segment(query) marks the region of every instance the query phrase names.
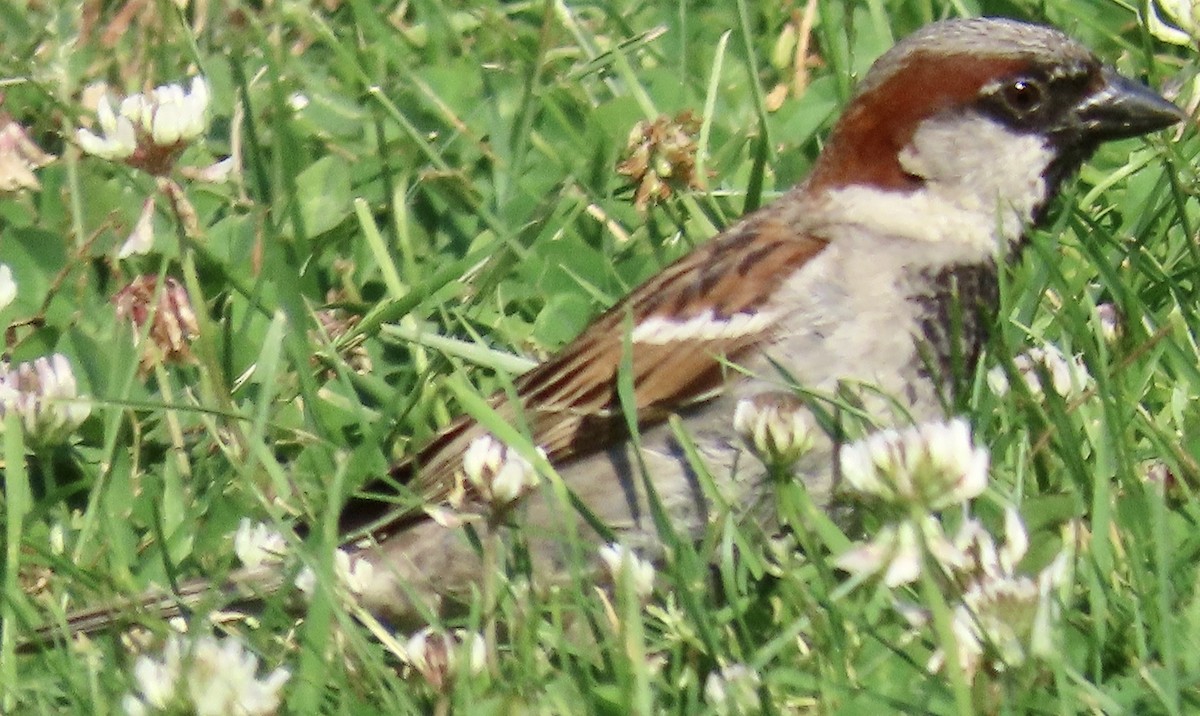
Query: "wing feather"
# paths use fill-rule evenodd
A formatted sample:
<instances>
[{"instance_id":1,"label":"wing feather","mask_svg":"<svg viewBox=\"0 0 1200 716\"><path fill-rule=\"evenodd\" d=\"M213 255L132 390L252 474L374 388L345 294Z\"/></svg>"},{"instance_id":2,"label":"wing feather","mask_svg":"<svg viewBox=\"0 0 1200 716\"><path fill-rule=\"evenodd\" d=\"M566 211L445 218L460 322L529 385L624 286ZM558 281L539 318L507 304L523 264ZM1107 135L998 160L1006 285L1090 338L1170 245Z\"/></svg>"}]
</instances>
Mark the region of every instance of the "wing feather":
<instances>
[{"instance_id":1,"label":"wing feather","mask_svg":"<svg viewBox=\"0 0 1200 716\"><path fill-rule=\"evenodd\" d=\"M617 378L629 326L642 327L631 347L638 424L643 429L663 420L674 411L714 397L725 380L727 363L770 337L772 324L766 308L778 285L823 249L827 242L801 234L776 214L761 212L746 219L659 273L603 314L558 353L516 380L517 406L502 393L491 400L501 418L515 422L521 409L531 431L531 438L556 465L601 450L629 437L617 395ZM486 430L465 415L450 424L408 460L395 466L387 479L374 482L345 506L341 526L346 533L398 528L424 515L420 510L381 499L401 484L429 505L445 501L453 485L463 451Z\"/></svg>"}]
</instances>

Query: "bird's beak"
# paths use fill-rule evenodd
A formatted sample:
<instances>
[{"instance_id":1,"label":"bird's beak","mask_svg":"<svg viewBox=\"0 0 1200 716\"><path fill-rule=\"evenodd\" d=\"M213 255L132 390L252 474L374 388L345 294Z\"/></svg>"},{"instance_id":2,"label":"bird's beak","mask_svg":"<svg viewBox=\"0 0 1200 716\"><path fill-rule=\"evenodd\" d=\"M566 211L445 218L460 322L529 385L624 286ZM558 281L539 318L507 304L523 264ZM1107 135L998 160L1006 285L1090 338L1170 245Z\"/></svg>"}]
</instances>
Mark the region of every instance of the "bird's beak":
<instances>
[{"instance_id":1,"label":"bird's beak","mask_svg":"<svg viewBox=\"0 0 1200 716\"><path fill-rule=\"evenodd\" d=\"M1163 129L1186 119L1187 115L1176 106L1145 86L1121 75L1107 65L1102 71L1102 84L1094 91L1085 96L1073 113L1077 129L1090 140L1101 142L1132 137Z\"/></svg>"}]
</instances>

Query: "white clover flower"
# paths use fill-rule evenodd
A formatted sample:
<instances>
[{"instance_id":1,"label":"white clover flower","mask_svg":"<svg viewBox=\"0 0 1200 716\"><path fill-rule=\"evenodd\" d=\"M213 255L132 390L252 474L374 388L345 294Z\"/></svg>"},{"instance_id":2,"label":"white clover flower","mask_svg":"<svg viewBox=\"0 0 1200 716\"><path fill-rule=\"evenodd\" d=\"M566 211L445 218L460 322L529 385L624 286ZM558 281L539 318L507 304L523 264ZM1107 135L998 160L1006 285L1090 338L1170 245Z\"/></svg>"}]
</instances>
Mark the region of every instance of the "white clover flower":
<instances>
[{"instance_id":1,"label":"white clover flower","mask_svg":"<svg viewBox=\"0 0 1200 716\"><path fill-rule=\"evenodd\" d=\"M123 160L133 155L138 145L137 134L133 120L129 117L115 113L107 96L101 96L97 108L97 120L102 134L98 135L87 129L78 129L76 135L80 147L87 153L107 160Z\"/></svg>"},{"instance_id":2,"label":"white clover flower","mask_svg":"<svg viewBox=\"0 0 1200 716\"><path fill-rule=\"evenodd\" d=\"M290 677L290 671L284 668L276 669L261 680L257 679L258 658L233 637L226 638L223 643L211 637L200 639L194 650L193 662L187 674L188 691L195 705L198 716L232 714L271 714L276 712L280 703L279 691Z\"/></svg>"},{"instance_id":3,"label":"white clover flower","mask_svg":"<svg viewBox=\"0 0 1200 716\"><path fill-rule=\"evenodd\" d=\"M0 264L0 310L4 309L14 301L17 295L18 288L13 276L11 269L7 264Z\"/></svg>"},{"instance_id":4,"label":"white clover flower","mask_svg":"<svg viewBox=\"0 0 1200 716\"><path fill-rule=\"evenodd\" d=\"M1019 666L1029 659L1050 657L1055 653L1053 634L1060 614L1053 594L1064 580L1067 562L1065 551L1036 578L1016 575L986 576L968 586L959 604L954 609L952 627L957 650L968 675L973 678L983 663L988 662L994 671ZM928 669L935 672L944 666L946 656L940 649L930 659Z\"/></svg>"},{"instance_id":5,"label":"white clover flower","mask_svg":"<svg viewBox=\"0 0 1200 716\"><path fill-rule=\"evenodd\" d=\"M273 528L262 522L254 522L248 518L242 518L234 537L234 548L236 556L243 565L251 569L281 563L287 552L287 545L284 536Z\"/></svg>"},{"instance_id":6,"label":"white clover flower","mask_svg":"<svg viewBox=\"0 0 1200 716\"><path fill-rule=\"evenodd\" d=\"M180 84L163 85L145 95L135 94L124 99L120 106L120 116L129 118L143 135L149 136L157 146L168 146L193 140L204 132L207 124L206 115L210 97L208 85L204 77L192 77L190 91L185 91Z\"/></svg>"},{"instance_id":7,"label":"white clover flower","mask_svg":"<svg viewBox=\"0 0 1200 716\"><path fill-rule=\"evenodd\" d=\"M145 255L152 249L154 241L153 219L155 211L155 204L153 196L144 201L142 209L132 231L117 252L117 258L121 259L136 255Z\"/></svg>"},{"instance_id":8,"label":"white clover flower","mask_svg":"<svg viewBox=\"0 0 1200 716\"><path fill-rule=\"evenodd\" d=\"M109 160L121 160L155 174L164 174L172 165L178 153L185 145L201 136L207 128L207 111L210 99L208 83L203 77L193 77L189 91L178 84L163 85L145 94L132 94L121 100L115 112L108 97L100 97L97 108L97 119L102 135L83 128L77 131L77 141L85 152Z\"/></svg>"},{"instance_id":9,"label":"white clover flower","mask_svg":"<svg viewBox=\"0 0 1200 716\"><path fill-rule=\"evenodd\" d=\"M1081 394L1090 382L1090 375L1080 356L1067 357L1055 347L1048 344L1043 347L1032 348L1014 358L1013 366L1032 394L1039 396L1044 393L1040 374L1044 373L1049 377L1053 391L1065 399L1071 399ZM987 383L992 392L998 396L1005 396L1010 388L1008 376L1004 366L996 366L987 373Z\"/></svg>"},{"instance_id":10,"label":"white clover flower","mask_svg":"<svg viewBox=\"0 0 1200 716\"><path fill-rule=\"evenodd\" d=\"M882 572L884 583L890 588L915 581L920 575L922 560L919 537L915 526L907 521L902 523L885 525L870 541L853 545L849 550L835 559L834 563L836 567L859 579Z\"/></svg>"},{"instance_id":11,"label":"white clover flower","mask_svg":"<svg viewBox=\"0 0 1200 716\"><path fill-rule=\"evenodd\" d=\"M968 424L961 418L945 423L927 423L908 428L882 430L854 443L842 447L839 454L842 477L853 491L898 506L915 506L930 512L956 505L979 495L986 488L989 459L987 449L973 445Z\"/></svg>"},{"instance_id":12,"label":"white clover flower","mask_svg":"<svg viewBox=\"0 0 1200 716\"><path fill-rule=\"evenodd\" d=\"M953 540L953 549L962 556L960 570L969 578L982 576L991 577L1003 577L1015 574L1016 567L1027 551L1029 543L1027 532L1019 513L1014 507L1008 507L1005 511L1005 542L997 547L994 536L976 519L966 520Z\"/></svg>"},{"instance_id":13,"label":"white clover flower","mask_svg":"<svg viewBox=\"0 0 1200 716\"><path fill-rule=\"evenodd\" d=\"M807 414L798 401L788 395L785 399L771 400L776 396L765 395L739 400L734 412L734 428L761 459L765 462L781 466L789 466L813 448L815 438Z\"/></svg>"},{"instance_id":14,"label":"white clover flower","mask_svg":"<svg viewBox=\"0 0 1200 716\"><path fill-rule=\"evenodd\" d=\"M202 716L225 716L232 713L241 716L264 716L276 713L280 705L280 691L291 675L287 668L279 668L262 678L258 678L258 658L233 637L221 639L206 635L192 641L173 633L167 640L160 660L144 654L134 664L135 691L123 699L124 711L131 716L162 712L177 713L181 711Z\"/></svg>"},{"instance_id":15,"label":"white clover flower","mask_svg":"<svg viewBox=\"0 0 1200 716\"><path fill-rule=\"evenodd\" d=\"M1060 614L1054 593L1066 583L1073 548L1070 544L1036 577L1017 574L1016 567L1028 547L1028 537L1019 515L1014 508L1006 512L1005 543L997 549L993 537L976 522L968 523L958 539L968 559L960 573L967 579L960 602L954 607L953 632L957 650L968 675L973 677L985 661L994 671L1017 666L1032 658L1045 658L1053 655L1055 627ZM928 667L931 672L944 667L945 654L940 649L931 657Z\"/></svg>"},{"instance_id":16,"label":"white clover flower","mask_svg":"<svg viewBox=\"0 0 1200 716\"><path fill-rule=\"evenodd\" d=\"M639 557L631 550L620 544L612 543L600 548L599 555L605 566L611 582L615 585L621 585L625 579L629 579L633 594L640 600L645 600L653 593L655 577L655 569L652 563Z\"/></svg>"},{"instance_id":17,"label":"white clover flower","mask_svg":"<svg viewBox=\"0 0 1200 716\"><path fill-rule=\"evenodd\" d=\"M351 594L360 595L367 591L375 580L374 565L369 561L361 557L352 555L344 549L338 549L334 555L334 563L335 573L340 582Z\"/></svg>"},{"instance_id":18,"label":"white clover flower","mask_svg":"<svg viewBox=\"0 0 1200 716\"><path fill-rule=\"evenodd\" d=\"M166 642L161 661L147 656L139 657L134 665L134 677L140 696L129 694L123 700L126 713L131 715L151 713L150 709L164 711L177 700L181 669L183 644L181 639L173 636Z\"/></svg>"},{"instance_id":19,"label":"white clover flower","mask_svg":"<svg viewBox=\"0 0 1200 716\"><path fill-rule=\"evenodd\" d=\"M986 644L994 648L1001 663L1011 666L1019 665L1025 661L1028 638L1037 620L1041 601L1038 584L1027 576L984 580L973 584L963 596L963 602L954 610L954 633L969 674L973 673Z\"/></svg>"},{"instance_id":20,"label":"white clover flower","mask_svg":"<svg viewBox=\"0 0 1200 716\"><path fill-rule=\"evenodd\" d=\"M1200 3L1195 0L1150 0L1148 4L1147 28L1154 37L1169 43L1186 46L1193 45L1200 36ZM1158 13L1161 7L1162 14Z\"/></svg>"},{"instance_id":21,"label":"white clover flower","mask_svg":"<svg viewBox=\"0 0 1200 716\"><path fill-rule=\"evenodd\" d=\"M222 184L228 182L237 167L233 157L225 157L205 167L198 168L186 167L180 169L184 176L201 182L213 184Z\"/></svg>"},{"instance_id":22,"label":"white clover flower","mask_svg":"<svg viewBox=\"0 0 1200 716\"><path fill-rule=\"evenodd\" d=\"M168 85L159 89L157 109L146 109L146 121L144 126L148 126L155 145L165 146L177 143L191 126L192 116L185 109L186 95L179 85Z\"/></svg>"},{"instance_id":23,"label":"white clover flower","mask_svg":"<svg viewBox=\"0 0 1200 716\"><path fill-rule=\"evenodd\" d=\"M77 383L69 362L60 353L30 361L11 368L0 362L0 420L11 411L18 415L23 429L30 440L40 444L48 445L63 442L90 414L90 405L78 395ZM0 432L4 425L0 421Z\"/></svg>"},{"instance_id":24,"label":"white clover flower","mask_svg":"<svg viewBox=\"0 0 1200 716\"><path fill-rule=\"evenodd\" d=\"M745 664L730 664L710 673L706 679L704 693L706 702L719 716L727 716L757 714L761 712L762 707L760 695L761 680L758 674Z\"/></svg>"},{"instance_id":25,"label":"white clover flower","mask_svg":"<svg viewBox=\"0 0 1200 716\"><path fill-rule=\"evenodd\" d=\"M294 586L303 594L310 598L315 592L316 588L316 574L310 567L304 566L297 575L294 581Z\"/></svg>"},{"instance_id":26,"label":"white clover flower","mask_svg":"<svg viewBox=\"0 0 1200 716\"><path fill-rule=\"evenodd\" d=\"M345 549L339 548L334 552L333 569L338 586L354 596L360 595L369 590L375 581L374 565L366 559L352 554ZM304 567L296 577L294 584L303 593L311 596L316 590L316 573L309 567Z\"/></svg>"},{"instance_id":27,"label":"white clover flower","mask_svg":"<svg viewBox=\"0 0 1200 716\"><path fill-rule=\"evenodd\" d=\"M531 463L490 435L484 435L471 442L463 456L463 474L465 481L493 511L502 511L522 496L537 486L538 478L535 468ZM462 502L461 494L456 501Z\"/></svg>"},{"instance_id":28,"label":"white clover flower","mask_svg":"<svg viewBox=\"0 0 1200 716\"><path fill-rule=\"evenodd\" d=\"M426 627L413 635L405 645L408 663L436 691L445 691L457 676L464 675L478 675L485 669L487 649L485 640L480 634L459 630L449 633L442 632Z\"/></svg>"}]
</instances>

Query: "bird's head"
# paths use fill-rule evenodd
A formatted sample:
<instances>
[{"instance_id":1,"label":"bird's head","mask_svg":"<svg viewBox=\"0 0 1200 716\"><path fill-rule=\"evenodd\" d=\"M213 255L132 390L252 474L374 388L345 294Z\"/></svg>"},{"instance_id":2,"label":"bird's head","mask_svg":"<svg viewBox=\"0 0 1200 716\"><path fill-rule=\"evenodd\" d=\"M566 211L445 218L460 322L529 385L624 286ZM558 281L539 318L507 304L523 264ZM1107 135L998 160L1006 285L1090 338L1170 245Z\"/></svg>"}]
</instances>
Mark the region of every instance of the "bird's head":
<instances>
[{"instance_id":1,"label":"bird's head","mask_svg":"<svg viewBox=\"0 0 1200 716\"><path fill-rule=\"evenodd\" d=\"M1028 224L1039 219L1064 178L1073 173L1105 141L1131 137L1164 128L1187 118L1175 105L1102 63L1086 48L1055 29L1002 19L948 20L929 25L899 43L875 62L833 132L815 168L807 189L863 204L861 193L865 190L879 200L879 211L888 211L896 196L920 196L924 214L955 211L975 214L999 228L1003 239L1017 241Z\"/></svg>"}]
</instances>

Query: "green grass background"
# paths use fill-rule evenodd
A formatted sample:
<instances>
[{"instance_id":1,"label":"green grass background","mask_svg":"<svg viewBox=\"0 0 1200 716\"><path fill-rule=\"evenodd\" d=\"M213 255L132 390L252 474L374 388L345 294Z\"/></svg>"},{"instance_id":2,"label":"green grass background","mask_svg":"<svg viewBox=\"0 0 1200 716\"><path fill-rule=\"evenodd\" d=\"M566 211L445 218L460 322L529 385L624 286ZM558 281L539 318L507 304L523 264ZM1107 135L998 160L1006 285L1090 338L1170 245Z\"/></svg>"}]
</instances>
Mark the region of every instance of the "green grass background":
<instances>
[{"instance_id":1,"label":"green grass background","mask_svg":"<svg viewBox=\"0 0 1200 716\"><path fill-rule=\"evenodd\" d=\"M10 430L3 451L0 713L114 713L131 683L132 657L114 636L24 656L15 647L36 623L70 608L234 566L229 536L242 515L285 524L299 516L318 525L305 550L331 546L337 502L460 411L458 394L501 389L524 362L553 351L641 280L804 176L857 77L897 38L936 18L989 14L1047 22L1064 29L1128 74L1193 100L1196 51L1156 42L1139 21L1139 3L1099 0L1004 2L817 1L810 85L769 112L764 97L797 70L778 44L785 25L803 14L803 2L709 2L195 1L182 11L169 0L60 2L0 2L0 106L59 159L38 172L42 190L0 197L0 261L13 267L21 294L0 316L11 361L66 353L94 409L72 445L31 452ZM1051 222L1005 273L1002 319L989 355L1009 355L1046 340L1083 357L1096 383L1082 400L989 395L981 379L965 410L993 457L992 486L979 511L996 526L1002 499L1019 503L1034 544L1022 568L1035 573L1061 548L1061 526L1079 519L1084 534L1060 622L1061 657L978 679L972 707L995 713L1194 713L1200 710L1200 511L1196 503L1200 376L1195 131L1106 146L1067 190ZM891 607L896 594L866 586L845 595L820 543L807 556L773 548L759 529L717 521L705 543L683 546L661 573L657 597L644 610L618 600L619 629L587 583L543 596L501 590L498 673L458 681L443 702L459 713L705 713L703 681L715 667L741 661L760 671L765 713L960 713L948 680L923 668L937 644L932 632L913 632ZM198 74L212 83L211 130L179 163L198 168L237 151L243 168L227 185L182 180L199 217L200 237L189 239L160 199L154 252L127 262L114 259L155 182L140 172L85 156L71 145L85 86L101 80L123 93ZM291 667L286 713L422 713L439 702L326 593L296 616L276 603L255 615L260 628L234 624L267 664ZM640 214L616 165L635 122L688 109L701 116L704 187ZM132 330L114 317L110 297L135 274L174 275L187 283L202 320L193 363L139 372ZM313 311L332 303L362 320L334 341L316 331ZM1101 339L1094 305L1112 302L1124 318L1117 342ZM361 341L374 370L360 375L345 360L347 345ZM1145 481L1147 464L1165 465L1170 485ZM52 526L65 527L65 550L49 548ZM476 630L484 621L477 608L460 623Z\"/></svg>"}]
</instances>

